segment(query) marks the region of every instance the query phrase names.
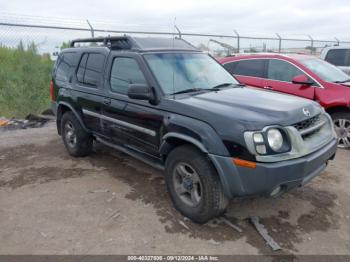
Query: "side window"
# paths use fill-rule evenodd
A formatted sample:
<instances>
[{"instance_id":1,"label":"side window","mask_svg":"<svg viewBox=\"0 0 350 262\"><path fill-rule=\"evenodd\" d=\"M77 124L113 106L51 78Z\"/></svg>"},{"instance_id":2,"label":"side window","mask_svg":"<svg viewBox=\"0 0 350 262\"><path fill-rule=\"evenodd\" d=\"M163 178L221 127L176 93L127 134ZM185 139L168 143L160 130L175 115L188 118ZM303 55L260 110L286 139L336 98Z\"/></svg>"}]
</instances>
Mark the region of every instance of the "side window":
<instances>
[{"instance_id":1,"label":"side window","mask_svg":"<svg viewBox=\"0 0 350 262\"><path fill-rule=\"evenodd\" d=\"M267 76L268 79L277 80L287 82L292 82L292 79L296 76L300 75L304 75L304 73L296 67L293 65L287 62L281 60L271 59L269 62Z\"/></svg>"},{"instance_id":2,"label":"side window","mask_svg":"<svg viewBox=\"0 0 350 262\"><path fill-rule=\"evenodd\" d=\"M329 50L325 58L325 60L337 66L346 66L346 60L345 62L347 51L349 50L345 49L332 49L334 50Z\"/></svg>"},{"instance_id":3,"label":"side window","mask_svg":"<svg viewBox=\"0 0 350 262\"><path fill-rule=\"evenodd\" d=\"M223 66L229 73L234 74L234 70L238 63L239 62L229 62L223 65Z\"/></svg>"},{"instance_id":4,"label":"side window","mask_svg":"<svg viewBox=\"0 0 350 262\"><path fill-rule=\"evenodd\" d=\"M110 82L112 91L123 94L127 94L129 84L135 83L142 84L146 84L146 80L136 61L134 59L130 58L118 57L120 58L115 58L113 64L111 72Z\"/></svg>"},{"instance_id":5,"label":"side window","mask_svg":"<svg viewBox=\"0 0 350 262\"><path fill-rule=\"evenodd\" d=\"M233 74L245 76L258 77L263 78L264 74L265 60L261 59L253 59L249 60L242 60L238 62L236 66L232 69Z\"/></svg>"},{"instance_id":6,"label":"side window","mask_svg":"<svg viewBox=\"0 0 350 262\"><path fill-rule=\"evenodd\" d=\"M57 67L55 71L55 76L57 80L62 81L68 81L69 78L71 73L71 68L75 66L76 64L76 53L71 52L67 53L62 53L58 58L56 63Z\"/></svg>"},{"instance_id":7,"label":"side window","mask_svg":"<svg viewBox=\"0 0 350 262\"><path fill-rule=\"evenodd\" d=\"M350 49L347 50L347 55L345 61L345 66L350 67Z\"/></svg>"},{"instance_id":8,"label":"side window","mask_svg":"<svg viewBox=\"0 0 350 262\"><path fill-rule=\"evenodd\" d=\"M77 80L82 83L84 82L84 76L88 54L84 54L80 61L79 66L77 72Z\"/></svg>"},{"instance_id":9,"label":"side window","mask_svg":"<svg viewBox=\"0 0 350 262\"><path fill-rule=\"evenodd\" d=\"M78 81L84 84L88 85L92 87L96 87L101 80L104 65L105 61L105 56L101 54L91 53L90 54L86 53L85 53L82 58L79 65L77 72L77 77Z\"/></svg>"}]
</instances>

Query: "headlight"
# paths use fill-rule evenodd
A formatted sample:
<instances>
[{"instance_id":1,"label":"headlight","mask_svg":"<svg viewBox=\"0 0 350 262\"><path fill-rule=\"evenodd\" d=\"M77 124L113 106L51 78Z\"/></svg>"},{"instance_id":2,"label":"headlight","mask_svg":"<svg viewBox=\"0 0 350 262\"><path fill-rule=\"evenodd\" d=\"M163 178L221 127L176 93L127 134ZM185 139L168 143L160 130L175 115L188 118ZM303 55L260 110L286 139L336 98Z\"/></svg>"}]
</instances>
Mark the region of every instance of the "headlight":
<instances>
[{"instance_id":1,"label":"headlight","mask_svg":"<svg viewBox=\"0 0 350 262\"><path fill-rule=\"evenodd\" d=\"M283 145L283 137L281 133L278 129L274 128L272 128L268 130L267 135L268 143L271 149L275 151L276 152L280 151Z\"/></svg>"},{"instance_id":2,"label":"headlight","mask_svg":"<svg viewBox=\"0 0 350 262\"><path fill-rule=\"evenodd\" d=\"M252 154L264 156L262 155L272 155L284 153L291 151L291 142L288 134L286 130L282 127L266 127L260 131L245 132L244 135L246 144L248 149Z\"/></svg>"}]
</instances>

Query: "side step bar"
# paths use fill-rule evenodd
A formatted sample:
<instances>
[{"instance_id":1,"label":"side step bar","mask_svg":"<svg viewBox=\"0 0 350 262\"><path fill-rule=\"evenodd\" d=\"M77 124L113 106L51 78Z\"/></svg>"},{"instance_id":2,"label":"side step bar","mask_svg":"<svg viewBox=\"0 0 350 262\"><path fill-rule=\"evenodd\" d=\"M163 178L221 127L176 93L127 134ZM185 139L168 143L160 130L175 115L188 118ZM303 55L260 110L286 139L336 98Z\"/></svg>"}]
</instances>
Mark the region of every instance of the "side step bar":
<instances>
[{"instance_id":1,"label":"side step bar","mask_svg":"<svg viewBox=\"0 0 350 262\"><path fill-rule=\"evenodd\" d=\"M151 157L150 156L148 157L141 153L138 153L137 151L120 146L116 145L105 140L99 137L95 137L97 141L105 145L115 149L126 154L131 156L155 168L159 170L164 171L165 167L156 161Z\"/></svg>"}]
</instances>

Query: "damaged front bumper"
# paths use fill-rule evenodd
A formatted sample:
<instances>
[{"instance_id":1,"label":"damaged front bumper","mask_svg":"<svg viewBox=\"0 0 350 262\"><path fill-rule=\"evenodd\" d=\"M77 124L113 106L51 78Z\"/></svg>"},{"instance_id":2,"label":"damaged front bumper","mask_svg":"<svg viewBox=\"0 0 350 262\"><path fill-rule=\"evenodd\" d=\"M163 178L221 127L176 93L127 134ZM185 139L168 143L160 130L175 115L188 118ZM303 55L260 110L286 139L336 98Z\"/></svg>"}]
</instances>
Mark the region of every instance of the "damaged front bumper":
<instances>
[{"instance_id":1,"label":"damaged front bumper","mask_svg":"<svg viewBox=\"0 0 350 262\"><path fill-rule=\"evenodd\" d=\"M250 168L238 166L233 163L232 158L213 155L209 155L217 169L226 195L231 198L257 195L272 196L281 194L293 188L304 185L322 172L326 167L328 161L333 159L335 155L337 147L337 140L335 138L321 149L313 153L300 158L272 163L256 163L256 168Z\"/></svg>"}]
</instances>

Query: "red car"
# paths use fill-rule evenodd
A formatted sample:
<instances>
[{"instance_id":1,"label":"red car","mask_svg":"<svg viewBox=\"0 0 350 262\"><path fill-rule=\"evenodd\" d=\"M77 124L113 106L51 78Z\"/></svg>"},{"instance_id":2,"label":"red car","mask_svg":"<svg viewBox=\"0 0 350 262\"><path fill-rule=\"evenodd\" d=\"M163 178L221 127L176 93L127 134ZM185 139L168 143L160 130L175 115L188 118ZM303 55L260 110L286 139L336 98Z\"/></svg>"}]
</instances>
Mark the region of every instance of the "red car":
<instances>
[{"instance_id":1,"label":"red car","mask_svg":"<svg viewBox=\"0 0 350 262\"><path fill-rule=\"evenodd\" d=\"M329 63L317 58L313 56L293 54L284 55L278 54L258 54L254 55L243 55L223 58L219 62L242 83L253 87L257 87L298 96L313 100L321 104L331 116L334 122L336 132L339 139L339 147L350 149L350 77L342 71Z\"/></svg>"}]
</instances>

